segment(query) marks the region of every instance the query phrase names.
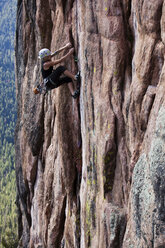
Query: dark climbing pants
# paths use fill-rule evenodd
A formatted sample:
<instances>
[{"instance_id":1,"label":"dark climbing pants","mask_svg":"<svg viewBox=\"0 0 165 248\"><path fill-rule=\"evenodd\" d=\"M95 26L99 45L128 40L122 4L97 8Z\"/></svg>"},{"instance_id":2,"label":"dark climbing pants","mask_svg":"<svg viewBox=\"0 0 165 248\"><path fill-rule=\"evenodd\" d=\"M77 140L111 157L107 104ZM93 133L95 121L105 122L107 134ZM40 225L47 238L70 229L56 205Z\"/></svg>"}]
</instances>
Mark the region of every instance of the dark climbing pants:
<instances>
[{"instance_id":1,"label":"dark climbing pants","mask_svg":"<svg viewBox=\"0 0 165 248\"><path fill-rule=\"evenodd\" d=\"M49 76L48 79L48 83L47 81L46 85L48 89L53 89L58 87L63 84L72 82L72 79L66 76L62 77L60 76L64 73L66 69L64 66L60 66L58 67L54 70L53 71Z\"/></svg>"}]
</instances>

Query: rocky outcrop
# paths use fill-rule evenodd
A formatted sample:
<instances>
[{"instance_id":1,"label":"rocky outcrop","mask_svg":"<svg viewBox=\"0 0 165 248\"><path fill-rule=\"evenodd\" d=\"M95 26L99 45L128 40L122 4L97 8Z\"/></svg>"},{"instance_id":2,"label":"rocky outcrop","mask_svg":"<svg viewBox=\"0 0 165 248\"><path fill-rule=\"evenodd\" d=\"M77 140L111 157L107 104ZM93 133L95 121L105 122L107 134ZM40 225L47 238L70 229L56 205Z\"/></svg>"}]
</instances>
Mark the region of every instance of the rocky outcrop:
<instances>
[{"instance_id":1,"label":"rocky outcrop","mask_svg":"<svg viewBox=\"0 0 165 248\"><path fill-rule=\"evenodd\" d=\"M20 242L19 247L75 248L96 247L101 248L164 247L165 233L164 198L165 187L164 183L165 171L165 84L164 61L165 25L165 2L161 0L122 0L88 1L76 0L52 0L46 1L42 0L18 1L17 12L16 51L16 78L18 109L18 119L16 129L16 153L17 201L19 217L19 234ZM75 49L76 63L73 55L68 60L65 65L73 72L81 71L81 92L79 101L72 100L66 84L50 92L45 96L35 96L32 91L35 81L41 81L40 68L40 63L37 57L39 49L47 47L54 51L69 41L71 41Z\"/></svg>"}]
</instances>

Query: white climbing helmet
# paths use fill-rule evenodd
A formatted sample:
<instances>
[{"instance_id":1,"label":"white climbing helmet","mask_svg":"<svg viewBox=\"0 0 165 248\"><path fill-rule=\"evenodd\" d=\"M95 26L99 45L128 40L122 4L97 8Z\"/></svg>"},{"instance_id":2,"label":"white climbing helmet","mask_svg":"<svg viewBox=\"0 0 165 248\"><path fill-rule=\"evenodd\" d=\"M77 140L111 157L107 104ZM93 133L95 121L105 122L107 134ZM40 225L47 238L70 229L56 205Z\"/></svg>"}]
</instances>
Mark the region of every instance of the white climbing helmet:
<instances>
[{"instance_id":1,"label":"white climbing helmet","mask_svg":"<svg viewBox=\"0 0 165 248\"><path fill-rule=\"evenodd\" d=\"M39 53L38 58L42 59L47 56L50 56L51 55L51 51L49 50L50 49L44 48L40 50Z\"/></svg>"}]
</instances>

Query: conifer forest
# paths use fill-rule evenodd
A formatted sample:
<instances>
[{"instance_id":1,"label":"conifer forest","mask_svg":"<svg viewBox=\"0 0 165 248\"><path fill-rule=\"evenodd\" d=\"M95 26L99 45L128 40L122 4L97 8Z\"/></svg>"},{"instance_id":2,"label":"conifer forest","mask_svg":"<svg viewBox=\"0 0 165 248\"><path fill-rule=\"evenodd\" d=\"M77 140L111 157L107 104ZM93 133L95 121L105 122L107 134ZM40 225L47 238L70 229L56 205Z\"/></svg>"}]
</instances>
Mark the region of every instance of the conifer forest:
<instances>
[{"instance_id":1,"label":"conifer forest","mask_svg":"<svg viewBox=\"0 0 165 248\"><path fill-rule=\"evenodd\" d=\"M0 3L0 248L5 247L16 247L17 237L17 227L16 198L16 187L15 170L15 166L14 159L15 161L14 142L14 134L16 118L16 108L15 85L14 60L14 45L16 14L16 9L17 5L16 0L1 0Z\"/></svg>"}]
</instances>

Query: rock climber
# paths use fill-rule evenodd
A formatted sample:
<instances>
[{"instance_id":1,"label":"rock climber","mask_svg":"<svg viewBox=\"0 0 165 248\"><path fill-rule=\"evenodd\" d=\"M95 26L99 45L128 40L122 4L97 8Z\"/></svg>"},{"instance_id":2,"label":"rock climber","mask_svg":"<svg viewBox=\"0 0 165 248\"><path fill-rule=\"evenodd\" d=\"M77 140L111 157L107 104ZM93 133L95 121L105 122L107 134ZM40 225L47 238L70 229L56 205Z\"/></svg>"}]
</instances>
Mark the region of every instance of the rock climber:
<instances>
[{"instance_id":1,"label":"rock climber","mask_svg":"<svg viewBox=\"0 0 165 248\"><path fill-rule=\"evenodd\" d=\"M74 50L70 42L63 47L53 53L48 49L44 48L39 51L39 56L38 56L41 60L41 71L43 79L43 81L41 84L37 84L37 86L32 91L36 94L43 93L44 95L48 91L58 87L63 84L67 83L72 96L75 100L79 95L79 89L75 90L74 91L74 87L73 82L77 82L80 80L80 76L78 72L76 76L69 71L62 65L58 66L54 71L52 67L62 62L72 54L73 54ZM59 59L52 61L52 57L66 49L70 49L68 53ZM64 76L61 75L64 74Z\"/></svg>"}]
</instances>

